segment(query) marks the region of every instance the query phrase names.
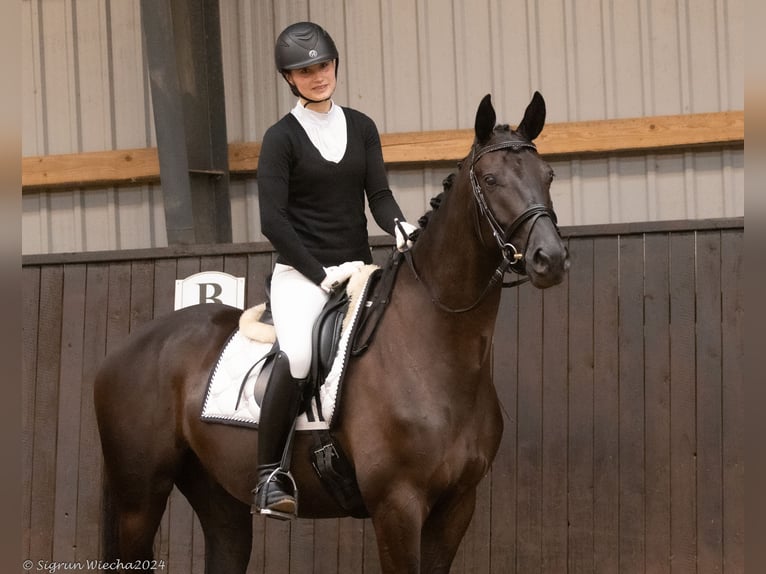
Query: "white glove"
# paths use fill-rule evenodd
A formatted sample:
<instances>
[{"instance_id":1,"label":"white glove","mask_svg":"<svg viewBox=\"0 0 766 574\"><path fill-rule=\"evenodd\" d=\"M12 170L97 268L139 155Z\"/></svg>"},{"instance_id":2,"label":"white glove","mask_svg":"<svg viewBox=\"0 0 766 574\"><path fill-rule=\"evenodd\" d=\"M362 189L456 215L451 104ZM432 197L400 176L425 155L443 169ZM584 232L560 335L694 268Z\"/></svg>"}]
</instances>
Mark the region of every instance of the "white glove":
<instances>
[{"instance_id":1,"label":"white glove","mask_svg":"<svg viewBox=\"0 0 766 574\"><path fill-rule=\"evenodd\" d=\"M352 261L343 263L339 266L324 267L326 275L320 286L326 293L330 293L347 280L365 264L361 261Z\"/></svg>"},{"instance_id":2,"label":"white glove","mask_svg":"<svg viewBox=\"0 0 766 574\"><path fill-rule=\"evenodd\" d=\"M405 221L400 221L395 218L395 230L396 246L398 251L403 252L407 251L412 247L413 243L410 237L413 232L417 230L417 227Z\"/></svg>"}]
</instances>

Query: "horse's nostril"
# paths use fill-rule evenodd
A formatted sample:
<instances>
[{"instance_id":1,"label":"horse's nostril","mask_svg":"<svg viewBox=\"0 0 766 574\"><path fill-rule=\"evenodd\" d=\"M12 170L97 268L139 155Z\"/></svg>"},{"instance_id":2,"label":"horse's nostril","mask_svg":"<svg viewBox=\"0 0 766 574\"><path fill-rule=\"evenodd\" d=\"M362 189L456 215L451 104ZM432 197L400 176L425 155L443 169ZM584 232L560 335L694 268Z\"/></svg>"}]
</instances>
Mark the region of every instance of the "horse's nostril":
<instances>
[{"instance_id":1,"label":"horse's nostril","mask_svg":"<svg viewBox=\"0 0 766 574\"><path fill-rule=\"evenodd\" d=\"M550 257L544 252L542 248L538 248L533 255L533 263L538 271L542 271L548 269L550 265Z\"/></svg>"}]
</instances>

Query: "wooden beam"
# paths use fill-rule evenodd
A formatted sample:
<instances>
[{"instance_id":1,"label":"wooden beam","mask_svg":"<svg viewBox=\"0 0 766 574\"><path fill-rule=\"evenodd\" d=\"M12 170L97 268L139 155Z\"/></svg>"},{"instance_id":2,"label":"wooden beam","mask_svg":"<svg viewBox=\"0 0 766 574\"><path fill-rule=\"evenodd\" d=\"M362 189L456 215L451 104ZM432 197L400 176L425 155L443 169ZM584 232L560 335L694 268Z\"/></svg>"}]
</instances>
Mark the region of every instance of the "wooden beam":
<instances>
[{"instance_id":1,"label":"wooden beam","mask_svg":"<svg viewBox=\"0 0 766 574\"><path fill-rule=\"evenodd\" d=\"M24 157L22 161L22 186L23 190L45 188L105 187L122 184L135 184L159 181L159 166L157 148L141 148L99 152L89 152L73 154Z\"/></svg>"},{"instance_id":2,"label":"wooden beam","mask_svg":"<svg viewBox=\"0 0 766 574\"><path fill-rule=\"evenodd\" d=\"M561 156L648 152L702 146L720 146L744 143L744 112L722 112L700 114L547 124L539 137L535 140L540 153L546 157ZM466 155L473 141L473 130L462 130L391 134L382 136L385 162L392 164L423 163L460 160Z\"/></svg>"},{"instance_id":3,"label":"wooden beam","mask_svg":"<svg viewBox=\"0 0 766 574\"><path fill-rule=\"evenodd\" d=\"M540 153L550 159L631 153L647 153L699 147L716 147L739 146L744 144L744 111L724 112L548 124L536 141ZM22 186L24 191L96 187L159 182L159 164L156 148L147 148L61 155L25 157L22 161ZM395 166L458 161L467 154L474 137L471 129L381 134L384 159L388 165ZM260 147L260 142L229 143L229 173L247 176L256 172Z\"/></svg>"}]
</instances>

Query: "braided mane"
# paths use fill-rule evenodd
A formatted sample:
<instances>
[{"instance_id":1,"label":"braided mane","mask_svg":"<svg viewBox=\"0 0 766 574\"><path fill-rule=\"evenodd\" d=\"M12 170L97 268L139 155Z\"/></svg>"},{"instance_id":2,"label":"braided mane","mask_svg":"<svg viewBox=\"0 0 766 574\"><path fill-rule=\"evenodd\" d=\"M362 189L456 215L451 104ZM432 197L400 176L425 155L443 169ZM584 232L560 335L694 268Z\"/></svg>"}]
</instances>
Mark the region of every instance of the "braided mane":
<instances>
[{"instance_id":1,"label":"braided mane","mask_svg":"<svg viewBox=\"0 0 766 574\"><path fill-rule=\"evenodd\" d=\"M421 230L425 229L430 220L430 219L433 214L440 206L443 197L452 187L456 174L453 172L446 177L443 181L443 191L436 196L432 197L429 203L432 209L428 211L418 219L418 223Z\"/></svg>"}]
</instances>

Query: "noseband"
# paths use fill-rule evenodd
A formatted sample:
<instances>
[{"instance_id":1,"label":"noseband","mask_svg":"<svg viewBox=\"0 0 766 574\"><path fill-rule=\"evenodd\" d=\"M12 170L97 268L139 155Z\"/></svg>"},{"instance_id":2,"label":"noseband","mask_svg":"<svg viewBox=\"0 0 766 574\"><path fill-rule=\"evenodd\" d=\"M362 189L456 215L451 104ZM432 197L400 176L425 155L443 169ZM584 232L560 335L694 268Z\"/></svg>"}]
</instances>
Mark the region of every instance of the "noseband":
<instances>
[{"instance_id":1,"label":"noseband","mask_svg":"<svg viewBox=\"0 0 766 574\"><path fill-rule=\"evenodd\" d=\"M517 273L524 274L523 270L513 267L524 260L524 253L519 251L510 241L521 226L531 219L525 249L534 225L541 216L549 216L558 232L557 217L553 210L541 204L533 204L521 213L510 225L508 229L504 229L497 220L488 203L476 176L474 168L478 160L483 156L488 153L505 149L511 149L515 151L526 148L537 151L536 146L531 142L521 139L516 140L509 140L486 146L477 150L476 145L472 149L469 177L474 197L479 208L479 212L485 219L489 225L503 257L503 262L498 270L503 276L508 268ZM503 283L503 286L514 286L527 280L526 279L510 284Z\"/></svg>"}]
</instances>

